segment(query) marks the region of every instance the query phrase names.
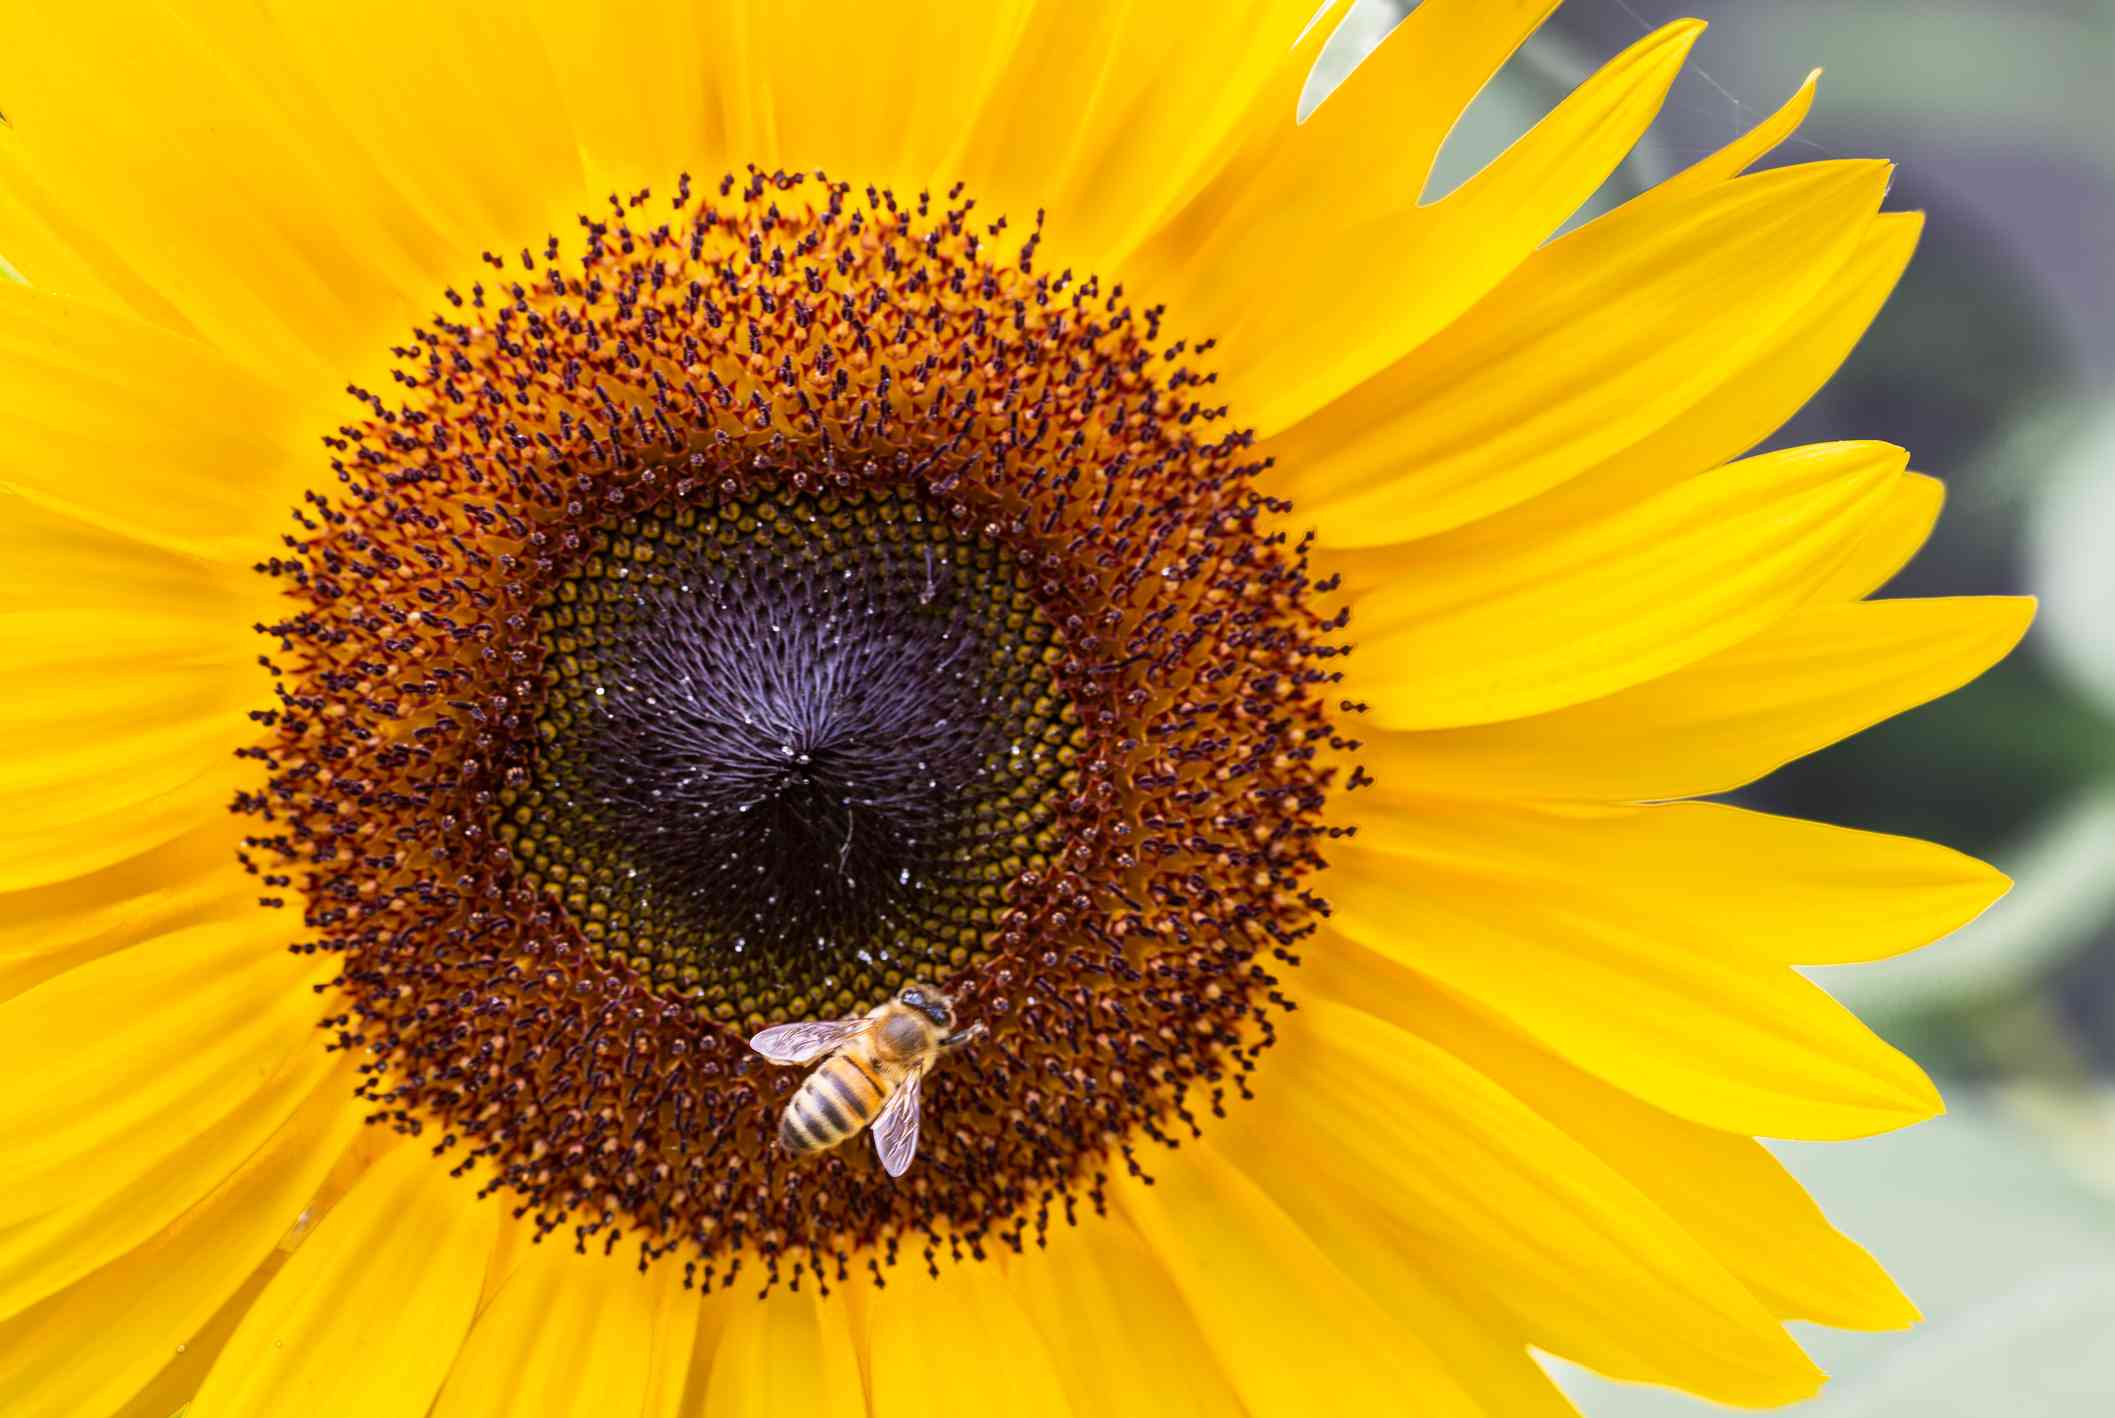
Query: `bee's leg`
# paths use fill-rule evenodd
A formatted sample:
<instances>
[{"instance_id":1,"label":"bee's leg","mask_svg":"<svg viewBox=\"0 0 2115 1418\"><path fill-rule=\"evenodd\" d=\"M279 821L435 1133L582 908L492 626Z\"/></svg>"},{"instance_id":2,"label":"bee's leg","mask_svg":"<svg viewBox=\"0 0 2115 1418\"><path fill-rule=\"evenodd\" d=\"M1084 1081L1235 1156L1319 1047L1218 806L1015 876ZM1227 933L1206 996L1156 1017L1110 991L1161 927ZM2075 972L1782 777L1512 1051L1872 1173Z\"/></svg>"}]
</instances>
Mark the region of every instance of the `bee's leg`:
<instances>
[{"instance_id":1,"label":"bee's leg","mask_svg":"<svg viewBox=\"0 0 2115 1418\"><path fill-rule=\"evenodd\" d=\"M941 1047L945 1050L953 1050L989 1032L986 1026L981 1020L950 1035L941 1042Z\"/></svg>"}]
</instances>

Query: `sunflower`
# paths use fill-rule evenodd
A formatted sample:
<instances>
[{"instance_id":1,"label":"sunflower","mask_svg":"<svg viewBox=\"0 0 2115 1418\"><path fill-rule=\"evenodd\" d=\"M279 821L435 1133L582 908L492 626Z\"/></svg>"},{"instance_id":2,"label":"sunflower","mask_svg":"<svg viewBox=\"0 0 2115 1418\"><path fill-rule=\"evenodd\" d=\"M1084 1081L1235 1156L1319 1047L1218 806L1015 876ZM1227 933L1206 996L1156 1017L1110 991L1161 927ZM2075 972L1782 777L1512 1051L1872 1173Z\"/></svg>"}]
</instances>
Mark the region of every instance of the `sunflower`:
<instances>
[{"instance_id":1,"label":"sunflower","mask_svg":"<svg viewBox=\"0 0 2115 1418\"><path fill-rule=\"evenodd\" d=\"M0 295L8 728L0 892L0 1407L12 1415L899 1413L917 1411L1570 1413L1532 1351L1743 1406L1796 1401L1822 1382L1783 1321L1886 1330L1916 1312L1753 1139L1858 1137L1938 1112L1926 1078L1794 971L1914 949L1987 907L2003 878L1941 847L1697 802L1964 682L2006 652L2030 618L2021 600L1868 600L1926 538L1941 496L1896 447L1852 441L1749 455L1839 364L1905 265L1919 219L1882 211L1887 165L1837 160L1745 173L1801 121L1813 86L1724 150L1554 241L1649 124L1702 27L1686 20L1641 38L1444 200L1421 193L1449 125L1552 5L1427 0L1304 122L1295 104L1323 33L1306 0L1214 4L305 4L163 7L24 9L0 58ZM982 1032L929 1069L916 1162L893 1178L864 1144L795 1157L778 1130L802 1077L747 1046L763 1025L853 1017L922 982Z\"/></svg>"}]
</instances>

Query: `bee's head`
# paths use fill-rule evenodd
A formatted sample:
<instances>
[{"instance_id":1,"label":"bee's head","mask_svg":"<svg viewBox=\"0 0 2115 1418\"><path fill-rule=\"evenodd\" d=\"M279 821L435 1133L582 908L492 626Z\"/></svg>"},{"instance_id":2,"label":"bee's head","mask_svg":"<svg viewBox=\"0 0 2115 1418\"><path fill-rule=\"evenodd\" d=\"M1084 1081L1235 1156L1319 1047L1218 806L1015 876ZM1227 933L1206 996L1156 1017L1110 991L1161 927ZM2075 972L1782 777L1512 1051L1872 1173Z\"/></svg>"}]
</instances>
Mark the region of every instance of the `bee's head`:
<instances>
[{"instance_id":1,"label":"bee's head","mask_svg":"<svg viewBox=\"0 0 2115 1418\"><path fill-rule=\"evenodd\" d=\"M898 1002L921 1013L938 1028L947 1029L952 1027L954 1018L951 1004L947 997L931 986L914 983L903 988L897 996Z\"/></svg>"}]
</instances>

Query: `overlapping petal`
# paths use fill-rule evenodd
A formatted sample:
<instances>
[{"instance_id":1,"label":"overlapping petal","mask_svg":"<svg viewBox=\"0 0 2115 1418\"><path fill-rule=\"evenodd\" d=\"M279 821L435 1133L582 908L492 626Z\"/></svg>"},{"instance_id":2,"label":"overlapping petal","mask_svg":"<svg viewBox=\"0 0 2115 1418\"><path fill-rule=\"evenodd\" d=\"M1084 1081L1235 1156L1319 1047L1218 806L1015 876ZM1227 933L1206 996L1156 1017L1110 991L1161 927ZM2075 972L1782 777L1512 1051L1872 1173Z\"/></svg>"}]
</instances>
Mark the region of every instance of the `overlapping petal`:
<instances>
[{"instance_id":1,"label":"overlapping petal","mask_svg":"<svg viewBox=\"0 0 2115 1418\"><path fill-rule=\"evenodd\" d=\"M36 1079L37 1087L0 1091L0 1134L11 1141L0 1153L0 1221L17 1221L108 1195L138 1178L220 1119L277 1097L278 1071L290 1058L318 1050L321 1002L310 986L330 977L330 968L290 952L269 919L247 918L184 928L61 974L0 1005L0 1067L10 1077Z\"/></svg>"},{"instance_id":2,"label":"overlapping petal","mask_svg":"<svg viewBox=\"0 0 2115 1418\"><path fill-rule=\"evenodd\" d=\"M1678 1386L1729 1402L1783 1403L1811 1392L1821 1377L1762 1304L1712 1254L1606 1162L1467 1061L1430 1041L1329 1001L1305 1005L1286 1045L1275 1101L1267 1096L1232 1130L1231 1154L1379 1304L1388 1304L1404 1275L1432 1274L1512 1315L1524 1342L1583 1361L1605 1372ZM1328 1169L1311 1166L1317 1155L1337 1159Z\"/></svg>"},{"instance_id":3,"label":"overlapping petal","mask_svg":"<svg viewBox=\"0 0 2115 1418\"><path fill-rule=\"evenodd\" d=\"M1397 68L1426 52L1420 36L1449 51L1464 40L1437 36L1449 6L1429 18L1414 13L1257 172L1238 162L1228 167L1231 201L1209 190L1173 219L1136 260L1140 278L1167 292L1187 331L1210 335L1226 346L1219 389L1264 436L1289 426L1365 380L1473 306L1590 196L1646 130L1701 25L1682 21L1647 36L1593 77L1489 166L1438 203L1418 204L1429 154L1419 158L1414 116L1429 99L1428 68L1412 83ZM1487 28L1497 32L1529 8L1501 4ZM1465 56L1464 74L1491 55Z\"/></svg>"},{"instance_id":4,"label":"overlapping petal","mask_svg":"<svg viewBox=\"0 0 2115 1418\"><path fill-rule=\"evenodd\" d=\"M1289 492L1327 545L1362 546L1408 541L1474 521L1541 493L1667 430L1777 341L1779 328L1822 297L1857 250L1887 180L1882 164L1841 163L1781 169L1701 189L1684 202L1639 200L1531 254L1466 316L1301 426L1273 440ZM1871 279L1862 269L1844 283L1858 289ZM1739 401L1752 418L1755 405L1744 387Z\"/></svg>"},{"instance_id":5,"label":"overlapping petal","mask_svg":"<svg viewBox=\"0 0 2115 1418\"><path fill-rule=\"evenodd\" d=\"M188 1418L243 1418L264 1413L302 1413L324 1418L371 1418L374 1414L425 1413L461 1348L498 1220L498 1208L464 1204L463 1183L450 1179L422 1144L407 1140L385 1153L306 1237L245 1315L186 1412Z\"/></svg>"},{"instance_id":6,"label":"overlapping petal","mask_svg":"<svg viewBox=\"0 0 2115 1418\"><path fill-rule=\"evenodd\" d=\"M562 1233L533 1248L479 1315L447 1373L446 1383L432 1409L435 1418L525 1418L539 1414L632 1413L642 1411L649 1391L662 1287L640 1276L630 1257L602 1257L600 1268L584 1273L573 1247Z\"/></svg>"},{"instance_id":7,"label":"overlapping petal","mask_svg":"<svg viewBox=\"0 0 2115 1418\"><path fill-rule=\"evenodd\" d=\"M1381 733L1367 742L1374 772L1388 781L1442 794L1640 800L1704 795L1739 787L1788 762L1965 684L2012 650L2032 620L2033 603L2016 597L1808 603L1748 640L1654 680L1536 717L1425 733Z\"/></svg>"},{"instance_id":8,"label":"overlapping petal","mask_svg":"<svg viewBox=\"0 0 2115 1418\"><path fill-rule=\"evenodd\" d=\"M66 1418L118 1412L139 1393L142 1411L170 1412L188 1400L234 1320L262 1287L266 1270L284 1241L297 1230L305 1208L361 1129L361 1113L336 1091L317 1093L256 1155L152 1238L0 1326L0 1410L33 1418ZM147 1396L149 1390L169 1397L156 1409Z\"/></svg>"},{"instance_id":9,"label":"overlapping petal","mask_svg":"<svg viewBox=\"0 0 2115 1418\"><path fill-rule=\"evenodd\" d=\"M1341 851L1331 874L1333 926L1358 943L1487 1006L1581 1068L1678 1116L1738 1133L1780 1137L1847 1138L1895 1128L1941 1112L1940 1099L1923 1072L1808 981L1784 966L1741 957L1713 940L1721 924L1624 909L1621 903L1572 897L1555 888L1533 897L1528 878L1383 852Z\"/></svg>"},{"instance_id":10,"label":"overlapping petal","mask_svg":"<svg viewBox=\"0 0 2115 1418\"><path fill-rule=\"evenodd\" d=\"M1154 1173L1154 1180L1124 1179L1115 1184L1115 1201L1157 1254L1203 1330L1222 1371L1250 1412L1294 1412L1316 1392L1329 1393L1341 1405L1384 1411L1403 1394L1416 1394L1421 1410L1438 1418L1485 1414L1484 1403L1451 1372L1444 1356L1399 1323L1386 1303L1362 1292L1255 1181L1212 1150L1200 1148Z\"/></svg>"},{"instance_id":11,"label":"overlapping petal","mask_svg":"<svg viewBox=\"0 0 2115 1418\"><path fill-rule=\"evenodd\" d=\"M1888 503L1905 470L1906 454L1885 444L1847 443L1784 450L1726 466L1598 520L1551 534L1491 548L1474 560L1411 559L1394 578L1354 596L1353 614L1363 630L1346 683L1384 729L1428 729L1500 722L1591 700L1669 673L1758 634L1809 596L1848 556Z\"/></svg>"},{"instance_id":12,"label":"overlapping petal","mask_svg":"<svg viewBox=\"0 0 2115 1418\"><path fill-rule=\"evenodd\" d=\"M1556 1056L1528 1033L1374 953L1345 940L1307 959L1301 981L1319 996L1377 1016L1468 1063L1617 1171L1673 1223L1695 1238L1777 1316L1857 1329L1895 1329L1915 1320L1917 1313L1869 1254L1831 1226L1803 1189L1762 1146L1747 1138L1686 1122L1603 1083Z\"/></svg>"}]
</instances>

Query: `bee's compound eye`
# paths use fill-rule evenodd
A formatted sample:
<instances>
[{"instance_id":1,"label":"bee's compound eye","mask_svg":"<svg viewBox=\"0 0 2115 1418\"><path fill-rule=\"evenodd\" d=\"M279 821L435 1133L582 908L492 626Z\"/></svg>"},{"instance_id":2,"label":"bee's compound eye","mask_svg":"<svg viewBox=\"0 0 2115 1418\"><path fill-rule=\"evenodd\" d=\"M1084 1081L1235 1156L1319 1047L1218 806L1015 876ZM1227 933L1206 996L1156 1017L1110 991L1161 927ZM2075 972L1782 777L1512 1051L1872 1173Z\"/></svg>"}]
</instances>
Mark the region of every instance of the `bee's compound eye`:
<instances>
[{"instance_id":1,"label":"bee's compound eye","mask_svg":"<svg viewBox=\"0 0 2115 1418\"><path fill-rule=\"evenodd\" d=\"M915 988L908 988L901 992L899 999L904 1004L916 1008L922 1008L925 1002L922 992Z\"/></svg>"}]
</instances>

